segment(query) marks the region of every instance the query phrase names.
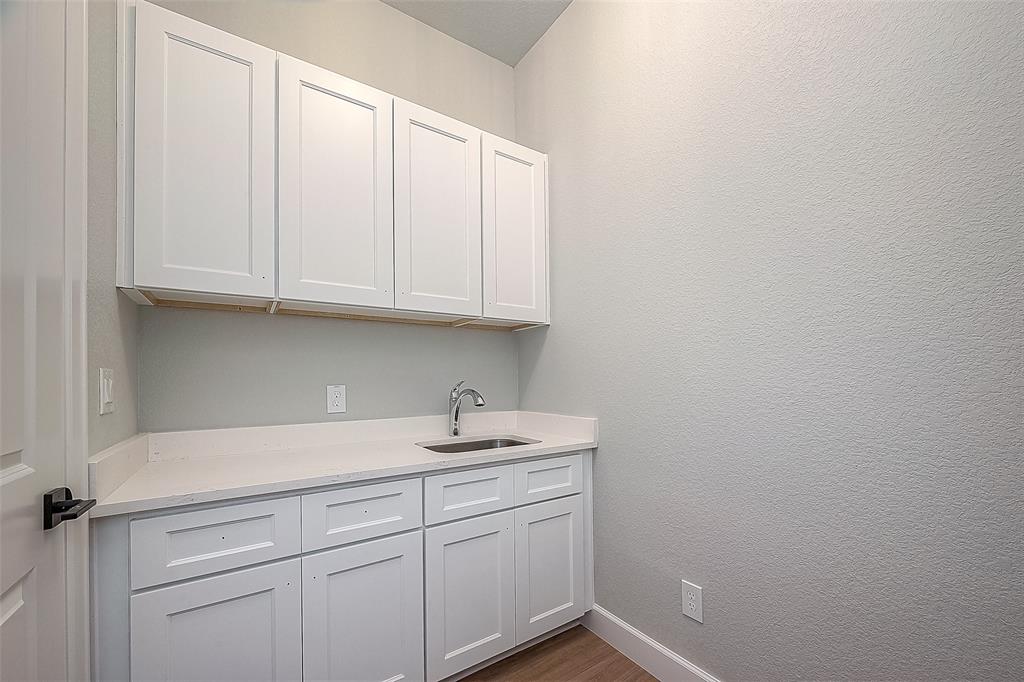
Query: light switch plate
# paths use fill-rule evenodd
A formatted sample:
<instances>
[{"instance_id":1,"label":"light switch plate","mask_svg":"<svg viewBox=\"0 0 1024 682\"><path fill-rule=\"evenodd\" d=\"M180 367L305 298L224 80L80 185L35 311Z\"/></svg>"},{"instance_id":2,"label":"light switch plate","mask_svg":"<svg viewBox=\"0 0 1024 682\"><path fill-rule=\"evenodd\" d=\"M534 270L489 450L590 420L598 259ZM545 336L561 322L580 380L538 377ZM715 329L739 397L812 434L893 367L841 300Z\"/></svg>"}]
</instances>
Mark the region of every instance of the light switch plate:
<instances>
[{"instance_id":1,"label":"light switch plate","mask_svg":"<svg viewBox=\"0 0 1024 682\"><path fill-rule=\"evenodd\" d=\"M327 404L327 414L345 413L347 409L346 385L328 385L326 394Z\"/></svg>"},{"instance_id":2,"label":"light switch plate","mask_svg":"<svg viewBox=\"0 0 1024 682\"><path fill-rule=\"evenodd\" d=\"M702 588L685 580L682 580L682 604L684 615L703 624L702 593Z\"/></svg>"},{"instance_id":3,"label":"light switch plate","mask_svg":"<svg viewBox=\"0 0 1024 682\"><path fill-rule=\"evenodd\" d=\"M106 368L99 368L99 415L111 414L114 410L113 389L113 373L112 369Z\"/></svg>"}]
</instances>

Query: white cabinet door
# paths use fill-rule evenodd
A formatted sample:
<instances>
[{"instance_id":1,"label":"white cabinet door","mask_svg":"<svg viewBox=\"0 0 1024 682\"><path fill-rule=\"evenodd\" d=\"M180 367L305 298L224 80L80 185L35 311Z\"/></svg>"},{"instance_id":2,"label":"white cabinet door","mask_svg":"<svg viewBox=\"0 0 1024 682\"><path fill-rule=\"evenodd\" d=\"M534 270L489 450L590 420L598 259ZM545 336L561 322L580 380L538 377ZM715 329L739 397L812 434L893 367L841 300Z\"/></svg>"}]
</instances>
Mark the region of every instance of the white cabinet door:
<instances>
[{"instance_id":1,"label":"white cabinet door","mask_svg":"<svg viewBox=\"0 0 1024 682\"><path fill-rule=\"evenodd\" d=\"M515 599L514 567L513 511L511 510L426 529L426 589L427 677L434 682L502 653L514 645Z\"/></svg>"},{"instance_id":2,"label":"white cabinet door","mask_svg":"<svg viewBox=\"0 0 1024 682\"><path fill-rule=\"evenodd\" d=\"M275 95L276 52L140 0L137 6L135 84L134 278L136 287L173 289L265 298L274 297Z\"/></svg>"},{"instance_id":3,"label":"white cabinet door","mask_svg":"<svg viewBox=\"0 0 1024 682\"><path fill-rule=\"evenodd\" d=\"M395 99L395 151L394 166L396 308L477 317L482 314L480 180L480 131L468 125L411 103Z\"/></svg>"},{"instance_id":4,"label":"white cabinet door","mask_svg":"<svg viewBox=\"0 0 1024 682\"><path fill-rule=\"evenodd\" d=\"M302 674L301 633L300 559L296 559L238 571L133 595L131 599L131 679L148 681L299 680Z\"/></svg>"},{"instance_id":5,"label":"white cabinet door","mask_svg":"<svg viewBox=\"0 0 1024 682\"><path fill-rule=\"evenodd\" d=\"M548 322L547 263L547 200L546 155L486 133L482 137L483 160L482 177L484 317L534 322Z\"/></svg>"},{"instance_id":6,"label":"white cabinet door","mask_svg":"<svg viewBox=\"0 0 1024 682\"><path fill-rule=\"evenodd\" d=\"M279 55L279 296L284 299L391 308L394 304L392 177L392 96L286 55Z\"/></svg>"},{"instance_id":7,"label":"white cabinet door","mask_svg":"<svg viewBox=\"0 0 1024 682\"><path fill-rule=\"evenodd\" d=\"M422 531L418 531L333 550L302 558L303 588L303 680L373 681L416 680L423 678L423 590Z\"/></svg>"},{"instance_id":8,"label":"white cabinet door","mask_svg":"<svg viewBox=\"0 0 1024 682\"><path fill-rule=\"evenodd\" d=\"M585 595L584 536L582 499L580 495L568 497L515 509L516 619L516 644L522 643L583 615Z\"/></svg>"}]
</instances>

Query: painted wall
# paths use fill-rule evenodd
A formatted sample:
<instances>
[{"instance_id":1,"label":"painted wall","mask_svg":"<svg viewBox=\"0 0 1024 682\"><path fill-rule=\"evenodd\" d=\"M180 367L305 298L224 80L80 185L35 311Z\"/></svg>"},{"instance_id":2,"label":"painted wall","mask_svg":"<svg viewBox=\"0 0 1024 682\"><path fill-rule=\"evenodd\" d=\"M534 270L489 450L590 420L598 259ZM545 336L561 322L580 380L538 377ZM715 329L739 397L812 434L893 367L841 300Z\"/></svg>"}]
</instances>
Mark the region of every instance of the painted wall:
<instances>
[{"instance_id":1,"label":"painted wall","mask_svg":"<svg viewBox=\"0 0 1024 682\"><path fill-rule=\"evenodd\" d=\"M94 453L137 433L138 375L138 353L137 349L138 317L137 306L115 288L116 222L116 178L115 95L116 80L115 3L93 0L88 3L89 38L88 187L87 299L88 428L89 452ZM99 416L98 371L102 366L114 371L114 413Z\"/></svg>"},{"instance_id":2,"label":"painted wall","mask_svg":"<svg viewBox=\"0 0 1024 682\"><path fill-rule=\"evenodd\" d=\"M513 335L382 324L153 309L139 310L114 288L114 3L98 0L90 3L91 95L90 187L90 395L96 400L95 374L99 366L113 366L117 383L117 411L110 417L98 417L91 406L90 448L95 451L138 431L325 421L325 384L346 383L349 391L349 412L330 419L351 419L444 413L447 390L456 379L466 378L486 394L489 409L513 409L517 402L515 341ZM506 137L514 136L512 68L375 0L343 2L296 2L285 0L159 0L158 5L324 67ZM134 408L139 403L137 424Z\"/></svg>"},{"instance_id":3,"label":"painted wall","mask_svg":"<svg viewBox=\"0 0 1024 682\"><path fill-rule=\"evenodd\" d=\"M328 69L504 137L515 137L513 68L414 19L377 0L155 0L158 5L252 41Z\"/></svg>"},{"instance_id":4,"label":"painted wall","mask_svg":"<svg viewBox=\"0 0 1024 682\"><path fill-rule=\"evenodd\" d=\"M147 308L142 311L140 344L141 430L154 431L425 415L446 414L448 393L454 382L463 378L485 396L488 411L516 409L518 402L516 333L466 330L417 325L359 322L331 319ZM325 385L338 383L347 385L347 413L327 416Z\"/></svg>"},{"instance_id":5,"label":"painted wall","mask_svg":"<svg viewBox=\"0 0 1024 682\"><path fill-rule=\"evenodd\" d=\"M550 153L552 328L524 333L520 343L520 407L600 417L601 445L596 460L596 597L599 604L722 679L1019 679L1024 665L1024 265L1024 3L629 3L576 0L515 69L518 139ZM704 586L704 625L681 616L680 577Z\"/></svg>"}]
</instances>

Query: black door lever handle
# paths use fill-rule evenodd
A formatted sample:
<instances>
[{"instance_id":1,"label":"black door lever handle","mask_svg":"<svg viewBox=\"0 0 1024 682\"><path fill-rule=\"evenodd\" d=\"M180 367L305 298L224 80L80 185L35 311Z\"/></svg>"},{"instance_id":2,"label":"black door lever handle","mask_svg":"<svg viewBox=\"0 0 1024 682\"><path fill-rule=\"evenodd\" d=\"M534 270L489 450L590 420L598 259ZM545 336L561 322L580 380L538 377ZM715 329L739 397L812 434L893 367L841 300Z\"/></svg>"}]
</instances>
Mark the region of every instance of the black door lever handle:
<instances>
[{"instance_id":1,"label":"black door lever handle","mask_svg":"<svg viewBox=\"0 0 1024 682\"><path fill-rule=\"evenodd\" d=\"M79 518L96 504L96 499L74 499L70 489L66 487L52 489L43 495L43 530L50 530L61 524L62 522Z\"/></svg>"}]
</instances>

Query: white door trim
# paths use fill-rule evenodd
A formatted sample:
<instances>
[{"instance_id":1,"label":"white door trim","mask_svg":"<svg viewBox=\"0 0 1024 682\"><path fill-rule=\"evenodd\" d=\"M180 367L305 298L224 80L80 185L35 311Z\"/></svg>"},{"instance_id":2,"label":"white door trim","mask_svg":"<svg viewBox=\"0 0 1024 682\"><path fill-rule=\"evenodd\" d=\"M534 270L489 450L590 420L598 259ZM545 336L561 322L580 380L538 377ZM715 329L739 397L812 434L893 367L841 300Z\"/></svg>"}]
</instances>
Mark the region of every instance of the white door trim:
<instances>
[{"instance_id":1,"label":"white door trim","mask_svg":"<svg viewBox=\"0 0 1024 682\"><path fill-rule=\"evenodd\" d=\"M88 0L66 0L65 39L64 239L65 247L64 271L65 367L65 475L66 483L80 498L88 495L86 297L88 74ZM89 559L89 520L85 518L65 524L67 673L69 680L90 680Z\"/></svg>"}]
</instances>

